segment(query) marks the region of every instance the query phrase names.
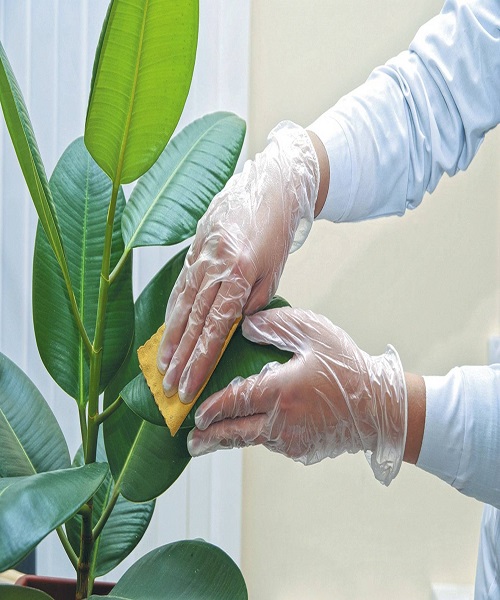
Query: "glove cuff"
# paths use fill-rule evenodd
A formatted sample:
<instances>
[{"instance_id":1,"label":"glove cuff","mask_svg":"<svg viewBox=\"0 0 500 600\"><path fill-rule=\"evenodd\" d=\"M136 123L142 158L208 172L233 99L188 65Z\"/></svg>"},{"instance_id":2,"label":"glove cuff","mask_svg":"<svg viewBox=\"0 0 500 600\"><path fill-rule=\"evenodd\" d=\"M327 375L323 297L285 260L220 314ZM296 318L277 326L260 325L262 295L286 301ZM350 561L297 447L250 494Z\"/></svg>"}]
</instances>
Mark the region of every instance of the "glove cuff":
<instances>
[{"instance_id":1,"label":"glove cuff","mask_svg":"<svg viewBox=\"0 0 500 600\"><path fill-rule=\"evenodd\" d=\"M268 141L271 146L275 145L277 149L281 170L286 187L287 195L295 205L291 207L293 214L293 239L290 249L290 254L302 246L310 231L314 218L314 211L318 193L320 177L319 162L312 142L305 129L290 121L281 121L269 134Z\"/></svg>"},{"instance_id":2,"label":"glove cuff","mask_svg":"<svg viewBox=\"0 0 500 600\"><path fill-rule=\"evenodd\" d=\"M365 455L378 481L387 486L398 474L402 463L406 443L407 425L407 393L404 373L399 355L393 346L389 344L384 355L374 358L372 379L377 381L379 387L377 395L376 407L374 416L376 428L378 432L376 446L373 451L365 451Z\"/></svg>"}]
</instances>

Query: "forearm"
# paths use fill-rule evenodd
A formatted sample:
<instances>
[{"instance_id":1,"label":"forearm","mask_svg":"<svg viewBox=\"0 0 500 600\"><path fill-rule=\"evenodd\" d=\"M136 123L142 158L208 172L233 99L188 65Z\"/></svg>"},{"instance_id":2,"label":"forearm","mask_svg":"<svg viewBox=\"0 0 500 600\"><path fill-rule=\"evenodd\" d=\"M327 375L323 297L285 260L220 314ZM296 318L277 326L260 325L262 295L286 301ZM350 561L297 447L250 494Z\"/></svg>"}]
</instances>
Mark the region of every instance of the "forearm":
<instances>
[{"instance_id":1,"label":"forearm","mask_svg":"<svg viewBox=\"0 0 500 600\"><path fill-rule=\"evenodd\" d=\"M421 376L409 373L405 373L405 379L407 391L408 412L407 425L407 432L405 450L403 460L412 464L416 464L419 456L424 432L426 411L426 392L424 379Z\"/></svg>"},{"instance_id":2,"label":"forearm","mask_svg":"<svg viewBox=\"0 0 500 600\"><path fill-rule=\"evenodd\" d=\"M320 216L335 221L355 221L388 215L402 215L407 208L414 208L420 203L425 192L434 190L443 173L453 174L466 168L479 148L486 132L500 122L500 104L497 99L500 82L500 11L495 0L472 1L452 0L447 2L441 14L422 27L407 51L392 59L374 71L367 82L343 98L309 127L322 141L327 151L330 165L330 184L325 205Z\"/></svg>"},{"instance_id":3,"label":"forearm","mask_svg":"<svg viewBox=\"0 0 500 600\"><path fill-rule=\"evenodd\" d=\"M308 130L307 132L311 140L313 146L316 153L319 166L320 176L320 180L318 188L318 193L315 205L314 217L317 217L323 208L325 203L330 183L330 168L327 151L323 143L316 133Z\"/></svg>"}]
</instances>

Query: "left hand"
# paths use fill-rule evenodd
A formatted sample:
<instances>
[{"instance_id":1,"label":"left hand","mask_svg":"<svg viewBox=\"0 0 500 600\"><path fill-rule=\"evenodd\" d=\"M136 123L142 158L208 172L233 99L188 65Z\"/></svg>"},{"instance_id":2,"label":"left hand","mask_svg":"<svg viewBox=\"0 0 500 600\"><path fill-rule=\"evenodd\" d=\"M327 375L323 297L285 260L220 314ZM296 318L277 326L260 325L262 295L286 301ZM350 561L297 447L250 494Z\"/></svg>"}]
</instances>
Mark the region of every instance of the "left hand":
<instances>
[{"instance_id":1,"label":"left hand","mask_svg":"<svg viewBox=\"0 0 500 600\"><path fill-rule=\"evenodd\" d=\"M243 324L243 335L256 343L271 344L295 354L286 364L272 363L265 366L261 372L246 379L236 378L223 390L211 396L199 408L195 417L196 428L188 435L188 450L194 457L222 448L242 447L259 444L306 464L312 464L328 457L335 457L345 452L354 453L360 450L366 451L376 478L388 485L398 472L403 456L406 431L406 392L404 374L396 351L390 346L383 355L373 357L362 351L346 333L323 317L308 311L287 308L259 312L246 318Z\"/></svg>"}]
</instances>

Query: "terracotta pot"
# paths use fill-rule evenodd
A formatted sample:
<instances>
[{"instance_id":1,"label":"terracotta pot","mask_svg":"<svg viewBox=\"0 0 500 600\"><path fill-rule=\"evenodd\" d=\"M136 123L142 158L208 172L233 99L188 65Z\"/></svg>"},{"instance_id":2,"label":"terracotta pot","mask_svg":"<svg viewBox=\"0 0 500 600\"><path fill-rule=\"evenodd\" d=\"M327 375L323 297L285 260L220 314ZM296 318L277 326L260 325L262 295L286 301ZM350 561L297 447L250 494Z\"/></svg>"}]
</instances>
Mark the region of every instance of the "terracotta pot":
<instances>
[{"instance_id":1,"label":"terracotta pot","mask_svg":"<svg viewBox=\"0 0 500 600\"><path fill-rule=\"evenodd\" d=\"M72 579L56 578L33 575L24 575L16 581L16 585L37 589L50 595L55 600L74 600L76 593L76 580ZM101 582L95 582L92 593L96 595L106 596L110 592L114 585L113 583Z\"/></svg>"}]
</instances>

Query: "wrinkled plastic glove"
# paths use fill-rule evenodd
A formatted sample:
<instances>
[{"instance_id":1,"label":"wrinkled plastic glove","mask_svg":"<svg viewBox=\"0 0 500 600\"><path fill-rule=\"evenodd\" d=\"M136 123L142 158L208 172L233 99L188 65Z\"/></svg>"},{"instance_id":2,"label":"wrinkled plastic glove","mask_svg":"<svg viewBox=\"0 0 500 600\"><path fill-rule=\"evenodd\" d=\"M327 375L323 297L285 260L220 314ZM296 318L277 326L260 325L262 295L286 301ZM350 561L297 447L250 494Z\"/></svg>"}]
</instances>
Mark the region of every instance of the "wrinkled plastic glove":
<instances>
[{"instance_id":1,"label":"wrinkled plastic glove","mask_svg":"<svg viewBox=\"0 0 500 600\"><path fill-rule=\"evenodd\" d=\"M405 378L398 354L390 345L382 356L372 356L361 350L347 334L324 317L298 309L284 308L264 311L246 318L243 324L243 335L255 343L270 344L294 354L286 364L270 363L258 374L245 379L237 378L226 388L207 399L198 409L195 416L196 427L188 436L188 450L194 457L223 448L243 447L259 444L308 465L345 453L365 452L376 478L386 485L398 474L402 460L406 441L407 405Z\"/></svg>"},{"instance_id":2,"label":"wrinkled plastic glove","mask_svg":"<svg viewBox=\"0 0 500 600\"><path fill-rule=\"evenodd\" d=\"M203 218L199 221L195 238L185 260L185 264L169 299L165 317L166 329L159 347L157 362L160 372L166 372L163 383L165 392L169 397L178 391L180 399L187 404L193 399L214 365L231 326L240 315L252 313L266 305L275 292L288 254L302 244L312 224L320 177L317 157L309 136L304 129L290 122L283 122L271 132L268 145L263 152L245 164L243 172L232 177L221 192L214 198Z\"/></svg>"}]
</instances>

